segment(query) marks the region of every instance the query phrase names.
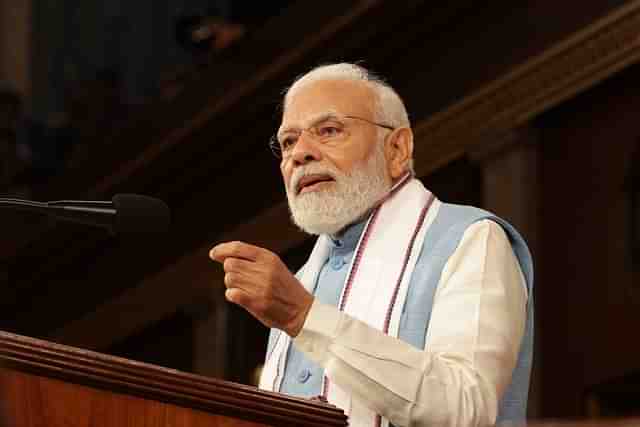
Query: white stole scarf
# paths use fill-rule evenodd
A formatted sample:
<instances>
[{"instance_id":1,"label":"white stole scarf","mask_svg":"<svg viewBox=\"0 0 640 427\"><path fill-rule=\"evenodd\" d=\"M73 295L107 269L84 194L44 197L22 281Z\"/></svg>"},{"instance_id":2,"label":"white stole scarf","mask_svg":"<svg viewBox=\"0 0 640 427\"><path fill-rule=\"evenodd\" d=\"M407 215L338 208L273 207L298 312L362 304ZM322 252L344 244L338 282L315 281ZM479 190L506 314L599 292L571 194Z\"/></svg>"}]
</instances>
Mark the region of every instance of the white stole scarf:
<instances>
[{"instance_id":1,"label":"white stole scarf","mask_svg":"<svg viewBox=\"0 0 640 427\"><path fill-rule=\"evenodd\" d=\"M435 198L419 181L407 175L391 189L390 193L372 212L362 233L341 294L339 305L340 310L393 337L398 337L400 320L410 280L428 228L434 217L437 209L431 209L430 215L426 216ZM388 422L338 386L325 376L323 380L322 395L332 404L343 409L350 418L350 426L389 426ZM290 337L280 331L265 364L260 383L260 388L272 391L280 390L286 362L286 357L291 341ZM329 256L330 246L329 237L323 234L318 239L299 279L307 290L312 294L319 274Z\"/></svg>"}]
</instances>

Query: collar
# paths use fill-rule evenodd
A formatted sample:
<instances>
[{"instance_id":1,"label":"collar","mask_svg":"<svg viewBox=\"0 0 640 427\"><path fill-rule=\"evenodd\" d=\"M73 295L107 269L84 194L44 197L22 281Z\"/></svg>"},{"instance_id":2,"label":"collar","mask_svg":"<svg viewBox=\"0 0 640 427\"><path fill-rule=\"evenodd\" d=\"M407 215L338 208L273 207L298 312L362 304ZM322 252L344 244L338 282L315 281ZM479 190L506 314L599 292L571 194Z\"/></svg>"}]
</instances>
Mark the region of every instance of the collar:
<instances>
[{"instance_id":1,"label":"collar","mask_svg":"<svg viewBox=\"0 0 640 427\"><path fill-rule=\"evenodd\" d=\"M350 225L336 235L329 235L329 240L332 248L338 248L346 250L354 250L366 224L368 216L365 216L365 218L359 222Z\"/></svg>"},{"instance_id":2,"label":"collar","mask_svg":"<svg viewBox=\"0 0 640 427\"><path fill-rule=\"evenodd\" d=\"M359 238L363 231L367 221L373 209L372 207L366 214L362 216L360 220L346 227L335 235L328 235L332 250L333 249L340 249L346 251L353 251L357 245ZM384 203L413 178L413 172L407 172L400 180L393 185L388 194L379 201L378 204Z\"/></svg>"}]
</instances>

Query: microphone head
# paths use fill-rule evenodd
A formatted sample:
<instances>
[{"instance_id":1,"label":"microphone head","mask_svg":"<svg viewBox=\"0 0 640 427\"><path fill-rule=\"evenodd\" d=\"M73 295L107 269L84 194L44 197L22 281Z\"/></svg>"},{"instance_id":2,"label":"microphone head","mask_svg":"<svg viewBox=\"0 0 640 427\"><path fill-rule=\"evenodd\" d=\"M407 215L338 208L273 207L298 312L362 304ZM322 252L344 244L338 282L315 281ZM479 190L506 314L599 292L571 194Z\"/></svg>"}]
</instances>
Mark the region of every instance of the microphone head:
<instances>
[{"instance_id":1,"label":"microphone head","mask_svg":"<svg viewBox=\"0 0 640 427\"><path fill-rule=\"evenodd\" d=\"M113 197L112 201L116 210L113 231L118 234L123 233L150 233L163 232L167 230L170 222L170 211L167 205L161 200L147 196L132 194L118 194Z\"/></svg>"}]
</instances>

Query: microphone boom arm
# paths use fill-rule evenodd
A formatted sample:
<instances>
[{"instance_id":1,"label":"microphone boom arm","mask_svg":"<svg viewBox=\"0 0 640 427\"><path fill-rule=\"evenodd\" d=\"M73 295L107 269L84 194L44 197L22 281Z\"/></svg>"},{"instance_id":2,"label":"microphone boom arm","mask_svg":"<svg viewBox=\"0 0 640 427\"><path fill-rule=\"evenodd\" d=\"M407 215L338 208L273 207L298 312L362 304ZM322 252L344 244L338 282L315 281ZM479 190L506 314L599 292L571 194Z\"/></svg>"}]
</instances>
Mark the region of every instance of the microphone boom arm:
<instances>
[{"instance_id":1,"label":"microphone boom arm","mask_svg":"<svg viewBox=\"0 0 640 427\"><path fill-rule=\"evenodd\" d=\"M0 198L0 208L10 208L14 210L25 211L49 216L61 220L99 227L106 228L115 233L144 233L166 231L170 221L170 212L168 206L161 200L146 196L133 194L116 194L111 201L89 201L65 200L46 202L41 202L11 198Z\"/></svg>"},{"instance_id":2,"label":"microphone boom arm","mask_svg":"<svg viewBox=\"0 0 640 427\"><path fill-rule=\"evenodd\" d=\"M113 216L117 213L112 201L80 201L66 200L47 202L41 202L9 198L0 198L0 208L10 208L49 216L59 220L81 223L85 225L93 226L112 229L111 225L105 224L104 216Z\"/></svg>"}]
</instances>

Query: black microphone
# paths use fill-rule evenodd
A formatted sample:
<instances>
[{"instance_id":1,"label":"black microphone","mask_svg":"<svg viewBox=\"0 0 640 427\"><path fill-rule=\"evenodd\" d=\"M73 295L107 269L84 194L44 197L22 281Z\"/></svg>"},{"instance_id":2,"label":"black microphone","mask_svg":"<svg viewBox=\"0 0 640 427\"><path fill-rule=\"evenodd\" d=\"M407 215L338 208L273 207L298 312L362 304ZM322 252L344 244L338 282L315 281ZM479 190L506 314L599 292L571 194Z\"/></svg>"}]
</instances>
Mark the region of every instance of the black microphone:
<instances>
[{"instance_id":1,"label":"black microphone","mask_svg":"<svg viewBox=\"0 0 640 427\"><path fill-rule=\"evenodd\" d=\"M161 200L147 196L132 194L116 194L111 201L83 201L67 200L47 202L39 202L17 199L0 198L0 208L7 208L44 214L59 220L106 228L115 233L149 233L165 231L168 227L170 220L170 212L168 206Z\"/></svg>"}]
</instances>

